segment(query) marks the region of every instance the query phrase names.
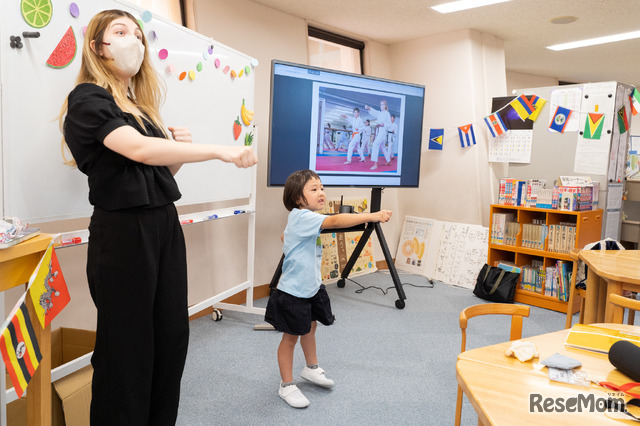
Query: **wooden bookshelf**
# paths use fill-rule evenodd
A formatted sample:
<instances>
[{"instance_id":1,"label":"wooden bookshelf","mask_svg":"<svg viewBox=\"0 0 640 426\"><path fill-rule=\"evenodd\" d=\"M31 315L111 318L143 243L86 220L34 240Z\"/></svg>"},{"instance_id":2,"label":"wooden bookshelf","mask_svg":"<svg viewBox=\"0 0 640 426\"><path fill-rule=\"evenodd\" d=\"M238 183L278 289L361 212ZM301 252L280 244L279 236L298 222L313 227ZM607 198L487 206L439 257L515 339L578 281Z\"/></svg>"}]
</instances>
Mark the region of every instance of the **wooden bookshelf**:
<instances>
[{"instance_id":1,"label":"wooden bookshelf","mask_svg":"<svg viewBox=\"0 0 640 426\"><path fill-rule=\"evenodd\" d=\"M544 267L554 266L557 260L571 262L570 254L548 251L548 236L545 240L543 250L522 247L523 237L522 233L523 225L532 223L534 219L542 220L547 226L560 224L562 222L576 223L576 235L574 248L581 248L589 243L601 240L602 216L602 210L582 211L566 211L516 206L491 205L490 224L489 235L492 235L493 217L494 213L514 213L520 230L517 236L515 245L509 245L488 243L488 264L494 266L500 261L508 261L520 266L530 265L532 259L542 260ZM515 301L560 312L567 312L567 302L535 292L522 289L519 282L515 296ZM576 313L579 309L579 303L575 303L570 312Z\"/></svg>"}]
</instances>

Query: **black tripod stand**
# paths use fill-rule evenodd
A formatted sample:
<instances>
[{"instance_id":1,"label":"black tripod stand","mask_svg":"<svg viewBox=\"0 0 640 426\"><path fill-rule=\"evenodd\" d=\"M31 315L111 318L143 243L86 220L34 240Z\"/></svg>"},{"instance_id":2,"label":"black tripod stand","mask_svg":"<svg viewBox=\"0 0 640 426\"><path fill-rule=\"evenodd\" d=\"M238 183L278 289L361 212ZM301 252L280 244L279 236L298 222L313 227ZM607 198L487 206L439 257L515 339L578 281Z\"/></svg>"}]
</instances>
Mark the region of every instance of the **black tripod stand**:
<instances>
[{"instance_id":1,"label":"black tripod stand","mask_svg":"<svg viewBox=\"0 0 640 426\"><path fill-rule=\"evenodd\" d=\"M339 288L345 287L345 280L351 271L364 247L373 231L375 231L379 241L387 264L395 287L399 298L396 300L395 305L399 310L405 308L405 301L406 297L400 281L400 279L384 236L380 223L375 222L371 222L363 225L345 229L331 229L326 232L345 232L364 231L360 239L343 270L337 284ZM372 188L371 199L371 212L376 212L380 210L382 188ZM273 289L277 286L282 270L284 255L283 255L273 276L269 287Z\"/></svg>"}]
</instances>

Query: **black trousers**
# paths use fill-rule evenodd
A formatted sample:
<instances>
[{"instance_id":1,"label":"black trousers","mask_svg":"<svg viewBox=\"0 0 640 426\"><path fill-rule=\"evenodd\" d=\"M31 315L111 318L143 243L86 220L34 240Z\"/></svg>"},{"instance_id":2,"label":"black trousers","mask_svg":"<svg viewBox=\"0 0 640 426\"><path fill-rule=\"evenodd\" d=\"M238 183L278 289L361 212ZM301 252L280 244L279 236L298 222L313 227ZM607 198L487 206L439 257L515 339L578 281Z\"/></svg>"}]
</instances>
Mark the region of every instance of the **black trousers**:
<instances>
[{"instance_id":1,"label":"black trousers","mask_svg":"<svg viewBox=\"0 0 640 426\"><path fill-rule=\"evenodd\" d=\"M91 218L87 265L87 274L90 291L98 312L96 346L91 360L94 369L91 408L91 425L174 425L176 420L179 400L180 384L186 357L189 331L187 301L186 248L175 206L171 204L159 208L107 211L95 208Z\"/></svg>"}]
</instances>

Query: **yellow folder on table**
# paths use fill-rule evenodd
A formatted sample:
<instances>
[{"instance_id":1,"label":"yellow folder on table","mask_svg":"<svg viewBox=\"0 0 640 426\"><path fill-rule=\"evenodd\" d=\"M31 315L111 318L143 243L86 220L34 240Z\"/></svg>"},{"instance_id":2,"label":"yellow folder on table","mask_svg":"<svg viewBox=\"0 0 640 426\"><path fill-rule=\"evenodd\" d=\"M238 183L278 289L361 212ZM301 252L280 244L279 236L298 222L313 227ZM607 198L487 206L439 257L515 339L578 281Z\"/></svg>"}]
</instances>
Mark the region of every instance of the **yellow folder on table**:
<instances>
[{"instance_id":1,"label":"yellow folder on table","mask_svg":"<svg viewBox=\"0 0 640 426\"><path fill-rule=\"evenodd\" d=\"M589 350L607 354L614 343L621 340L626 340L640 347L640 328L638 328L639 333L632 333L601 327L589 325L576 324L571 329L565 341L565 346L570 347Z\"/></svg>"}]
</instances>

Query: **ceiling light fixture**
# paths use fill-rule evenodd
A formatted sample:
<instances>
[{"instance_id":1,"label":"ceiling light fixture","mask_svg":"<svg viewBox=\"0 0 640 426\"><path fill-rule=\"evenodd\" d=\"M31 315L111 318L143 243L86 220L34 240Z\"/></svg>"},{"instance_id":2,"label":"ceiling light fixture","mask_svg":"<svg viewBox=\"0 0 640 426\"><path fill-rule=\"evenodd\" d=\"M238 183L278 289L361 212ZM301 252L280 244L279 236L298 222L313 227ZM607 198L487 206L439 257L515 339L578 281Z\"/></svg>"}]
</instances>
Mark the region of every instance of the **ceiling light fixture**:
<instances>
[{"instance_id":1,"label":"ceiling light fixture","mask_svg":"<svg viewBox=\"0 0 640 426\"><path fill-rule=\"evenodd\" d=\"M601 37L566 43L549 46L546 48L555 51L565 50L589 46L602 44L640 38L640 31L636 31L632 32L624 33L619 34Z\"/></svg>"},{"instance_id":2,"label":"ceiling light fixture","mask_svg":"<svg viewBox=\"0 0 640 426\"><path fill-rule=\"evenodd\" d=\"M486 6L494 4L506 2L512 0L457 0L459 1L454 1L437 5L431 8L441 13L448 13L460 11L474 8Z\"/></svg>"}]
</instances>

